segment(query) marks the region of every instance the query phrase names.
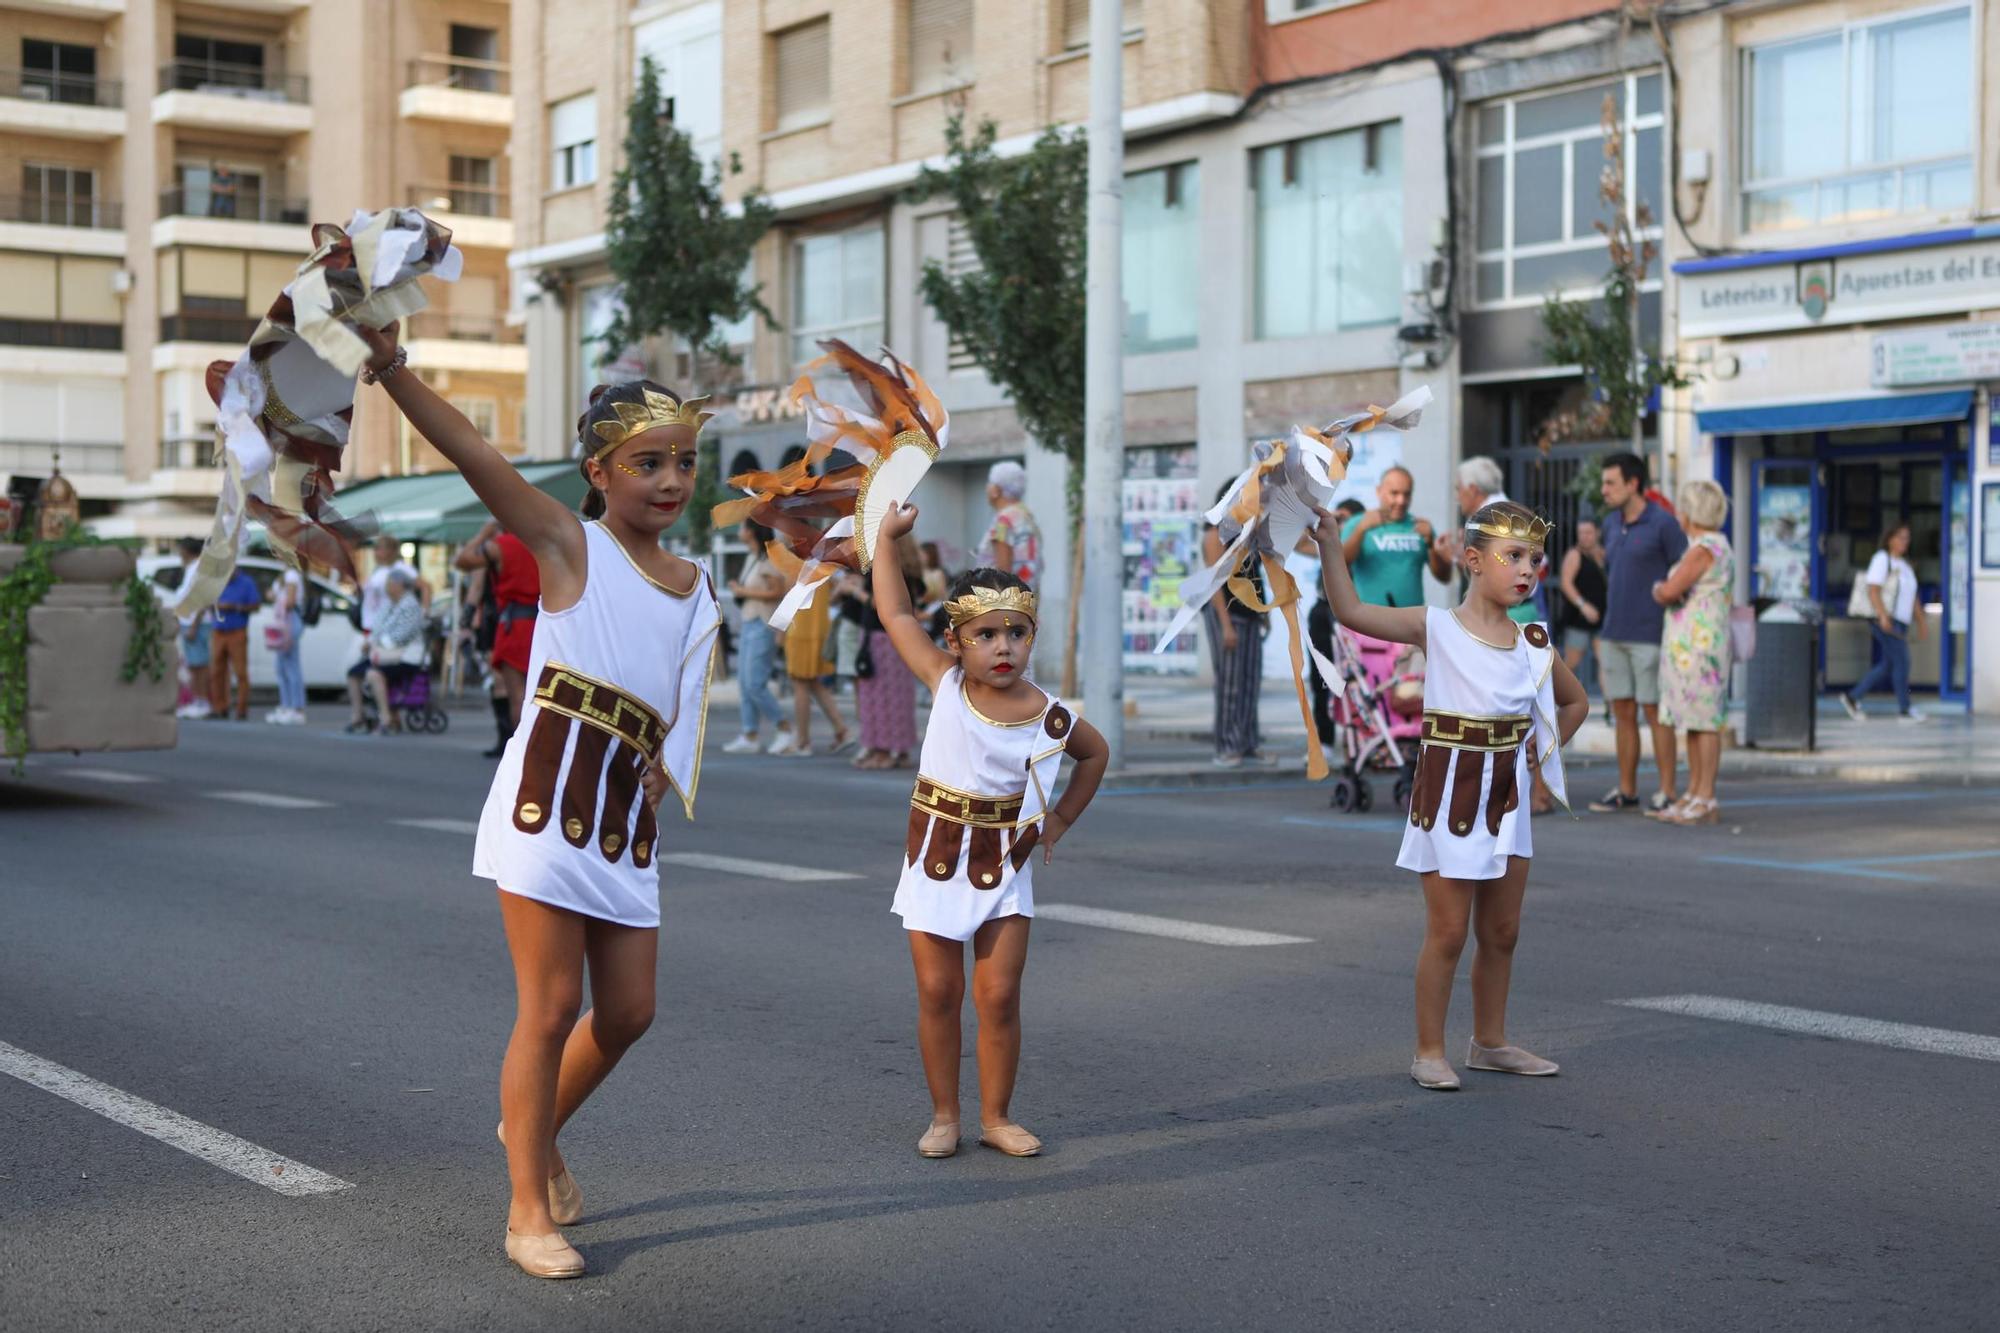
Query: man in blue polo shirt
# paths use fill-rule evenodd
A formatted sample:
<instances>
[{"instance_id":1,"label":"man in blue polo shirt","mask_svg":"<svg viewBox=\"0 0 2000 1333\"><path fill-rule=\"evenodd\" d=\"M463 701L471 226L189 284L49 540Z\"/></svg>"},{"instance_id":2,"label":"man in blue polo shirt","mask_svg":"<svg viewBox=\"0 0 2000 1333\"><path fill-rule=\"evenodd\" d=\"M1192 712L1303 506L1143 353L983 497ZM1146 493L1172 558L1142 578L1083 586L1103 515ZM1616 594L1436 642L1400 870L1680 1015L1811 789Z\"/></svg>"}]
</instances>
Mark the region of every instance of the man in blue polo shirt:
<instances>
[{"instance_id":1,"label":"man in blue polo shirt","mask_svg":"<svg viewBox=\"0 0 2000 1333\"><path fill-rule=\"evenodd\" d=\"M1671 514L1646 499L1647 471L1644 461L1632 453L1610 455L1602 467L1601 495L1607 510L1602 530L1608 596L1597 644L1599 674L1614 720L1619 785L1589 807L1596 812L1615 812L1640 808L1637 786L1640 745L1638 713L1643 708L1651 732L1661 786L1645 805L1657 812L1676 800L1676 739L1673 730L1658 721L1659 665L1665 609L1653 600L1652 588L1664 579L1689 546L1686 535Z\"/></svg>"},{"instance_id":2,"label":"man in blue polo shirt","mask_svg":"<svg viewBox=\"0 0 2000 1333\"><path fill-rule=\"evenodd\" d=\"M256 582L245 570L238 568L221 590L214 605L215 618L212 638L210 683L212 715L219 719L229 716L230 676L234 673L236 684L235 718L240 721L248 719L248 627L251 616L260 608L262 601Z\"/></svg>"}]
</instances>

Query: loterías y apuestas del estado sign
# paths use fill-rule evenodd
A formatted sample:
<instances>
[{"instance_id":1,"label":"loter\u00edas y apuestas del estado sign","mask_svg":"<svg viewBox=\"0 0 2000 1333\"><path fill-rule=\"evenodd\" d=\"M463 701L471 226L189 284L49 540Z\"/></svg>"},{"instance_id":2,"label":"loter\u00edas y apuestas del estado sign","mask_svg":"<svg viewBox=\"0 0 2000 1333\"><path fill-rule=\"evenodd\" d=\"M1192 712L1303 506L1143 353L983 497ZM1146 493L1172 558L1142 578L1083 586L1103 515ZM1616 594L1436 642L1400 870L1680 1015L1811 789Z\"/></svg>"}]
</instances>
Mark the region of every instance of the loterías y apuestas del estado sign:
<instances>
[{"instance_id":1,"label":"loter\u00edas y apuestas del estado sign","mask_svg":"<svg viewBox=\"0 0 2000 1333\"><path fill-rule=\"evenodd\" d=\"M1879 243L1869 246L1737 256L1684 262L1674 267L1680 279L1679 330L1682 337L1766 332L1966 311L2000 303L2000 232L1985 236L1969 230L1907 238L1908 244Z\"/></svg>"}]
</instances>

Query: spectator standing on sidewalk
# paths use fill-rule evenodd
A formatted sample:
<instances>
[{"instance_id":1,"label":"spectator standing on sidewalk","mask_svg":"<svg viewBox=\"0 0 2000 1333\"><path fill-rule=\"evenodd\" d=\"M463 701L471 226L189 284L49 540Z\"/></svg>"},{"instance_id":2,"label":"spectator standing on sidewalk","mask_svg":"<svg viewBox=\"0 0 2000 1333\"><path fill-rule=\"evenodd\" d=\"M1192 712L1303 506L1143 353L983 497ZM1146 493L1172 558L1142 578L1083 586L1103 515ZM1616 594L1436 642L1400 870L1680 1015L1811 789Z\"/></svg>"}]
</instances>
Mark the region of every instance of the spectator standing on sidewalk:
<instances>
[{"instance_id":1,"label":"spectator standing on sidewalk","mask_svg":"<svg viewBox=\"0 0 2000 1333\"><path fill-rule=\"evenodd\" d=\"M1343 551L1359 595L1365 603L1394 607L1411 607L1425 605L1423 574L1427 568L1442 582L1453 574L1448 554L1438 546L1431 522L1409 515L1413 484L1411 472L1397 464L1384 472L1377 488L1378 506L1347 522L1343 529Z\"/></svg>"},{"instance_id":2,"label":"spectator standing on sidewalk","mask_svg":"<svg viewBox=\"0 0 2000 1333\"><path fill-rule=\"evenodd\" d=\"M1564 554L1560 569L1559 586L1565 611L1562 638L1564 661L1586 686L1595 686L1597 674L1593 653L1606 602L1607 588L1601 531L1594 519L1578 519L1574 543Z\"/></svg>"},{"instance_id":3,"label":"spectator standing on sidewalk","mask_svg":"<svg viewBox=\"0 0 2000 1333\"><path fill-rule=\"evenodd\" d=\"M1927 625L1916 574L1907 557L1913 535L1908 525L1900 522L1885 532L1879 546L1862 576L1872 614L1871 635L1877 655L1870 669L1850 691L1843 692L1840 700L1851 718L1858 721L1866 719L1859 701L1887 681L1893 689L1901 721L1920 724L1930 719L1911 703L1909 691L1910 657L1909 644L1912 627L1920 641L1926 637Z\"/></svg>"},{"instance_id":4,"label":"spectator standing on sidewalk","mask_svg":"<svg viewBox=\"0 0 2000 1333\"><path fill-rule=\"evenodd\" d=\"M239 566L223 587L215 604L215 629L212 636L211 703L213 715L226 718L230 710L230 680L234 674L236 700L234 716L239 722L248 720L249 681L247 668L248 652L247 628L251 617L263 605L255 580Z\"/></svg>"},{"instance_id":5,"label":"spectator standing on sidewalk","mask_svg":"<svg viewBox=\"0 0 2000 1333\"><path fill-rule=\"evenodd\" d=\"M273 588L273 623L265 630L272 653L279 697L278 707L264 717L266 723L274 725L304 725L307 720L305 712L305 690L300 654L304 622L305 582L299 570L286 568Z\"/></svg>"},{"instance_id":6,"label":"spectator standing on sidewalk","mask_svg":"<svg viewBox=\"0 0 2000 1333\"><path fill-rule=\"evenodd\" d=\"M1655 602L1667 608L1660 669L1662 725L1686 732L1689 778L1686 797L1657 815L1661 821L1682 825L1713 824L1720 820L1716 790L1722 733L1727 724L1731 646L1729 623L1735 578L1734 559L1730 543L1720 531L1730 509L1727 494L1712 480L1696 479L1681 487L1677 515L1690 544L1667 578L1652 589Z\"/></svg>"},{"instance_id":7,"label":"spectator standing on sidewalk","mask_svg":"<svg viewBox=\"0 0 2000 1333\"><path fill-rule=\"evenodd\" d=\"M1603 465L1600 492L1607 510L1603 526L1607 601L1596 645L1603 693L1612 710L1619 775L1618 785L1589 807L1596 812L1635 810L1643 805L1637 793L1640 746L1639 717L1643 709L1652 737L1660 787L1644 806L1660 812L1676 804L1676 739L1673 730L1659 720L1660 660L1665 614L1652 592L1688 550L1688 537L1669 512L1646 499L1647 471L1644 461L1631 453L1610 455Z\"/></svg>"},{"instance_id":8,"label":"spectator standing on sidewalk","mask_svg":"<svg viewBox=\"0 0 2000 1333\"><path fill-rule=\"evenodd\" d=\"M1213 673L1215 766L1234 769L1247 763L1263 767L1275 763L1275 757L1262 754L1258 712L1261 693L1264 615L1242 601L1226 585L1216 591L1202 611ZM1216 525L1205 525L1202 541L1204 563L1211 565L1222 558L1224 547ZM1257 603L1268 602L1261 561L1247 561L1243 575L1251 583ZM1215 497L1218 503L1229 488L1226 482Z\"/></svg>"},{"instance_id":9,"label":"spectator standing on sidewalk","mask_svg":"<svg viewBox=\"0 0 2000 1333\"><path fill-rule=\"evenodd\" d=\"M1037 586L1040 560L1038 527L1032 514L1022 501L1026 485L1026 470L1017 462L1003 460L992 465L988 473L987 500L996 513L986 533L975 565L1006 570L1031 586Z\"/></svg>"},{"instance_id":10,"label":"spectator standing on sidewalk","mask_svg":"<svg viewBox=\"0 0 2000 1333\"><path fill-rule=\"evenodd\" d=\"M741 729L738 737L723 747L726 753L755 753L764 748L761 725L767 719L773 732L768 747L773 754L790 745L783 712L771 689L776 639L767 622L777 608L787 585L767 555L772 530L747 519L739 528L739 537L751 554L736 579L727 586L740 611L737 670L740 698Z\"/></svg>"}]
</instances>

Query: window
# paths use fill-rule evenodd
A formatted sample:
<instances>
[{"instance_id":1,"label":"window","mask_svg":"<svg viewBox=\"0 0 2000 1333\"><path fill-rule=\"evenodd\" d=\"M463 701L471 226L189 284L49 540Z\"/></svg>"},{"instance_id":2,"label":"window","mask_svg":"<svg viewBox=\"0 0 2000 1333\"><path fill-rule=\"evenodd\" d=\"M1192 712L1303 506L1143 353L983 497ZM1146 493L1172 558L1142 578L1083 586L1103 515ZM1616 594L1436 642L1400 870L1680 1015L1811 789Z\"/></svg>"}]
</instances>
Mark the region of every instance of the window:
<instances>
[{"instance_id":1,"label":"window","mask_svg":"<svg viewBox=\"0 0 2000 1333\"><path fill-rule=\"evenodd\" d=\"M449 54L453 58L449 78L450 86L466 90L496 93L500 91L499 52L499 35L497 30L453 23L449 29Z\"/></svg>"},{"instance_id":2,"label":"window","mask_svg":"<svg viewBox=\"0 0 2000 1333\"><path fill-rule=\"evenodd\" d=\"M1122 281L1125 303L1125 350L1129 355L1193 347L1198 342L1200 293L1198 163L1188 162L1128 175L1125 180Z\"/></svg>"},{"instance_id":3,"label":"window","mask_svg":"<svg viewBox=\"0 0 2000 1333\"><path fill-rule=\"evenodd\" d=\"M493 158L450 155L449 160L449 202L453 212L474 216L500 217L497 160Z\"/></svg>"},{"instance_id":4,"label":"window","mask_svg":"<svg viewBox=\"0 0 2000 1333\"><path fill-rule=\"evenodd\" d=\"M22 60L21 83L22 95L42 100L68 103L91 104L96 100L96 51L94 47L24 38L21 43Z\"/></svg>"},{"instance_id":5,"label":"window","mask_svg":"<svg viewBox=\"0 0 2000 1333\"><path fill-rule=\"evenodd\" d=\"M1603 102L1610 95L1622 119L1628 97L1634 113L1624 131L1625 194L1635 235L1656 240L1660 237L1662 138L1661 79L1656 72L1561 91L1483 104L1476 115L1475 300L1478 304L1538 303L1550 293L1598 291L1610 266L1607 241L1595 224L1605 216L1598 189L1604 165ZM1650 220L1640 226L1641 206Z\"/></svg>"},{"instance_id":6,"label":"window","mask_svg":"<svg viewBox=\"0 0 2000 1333\"><path fill-rule=\"evenodd\" d=\"M800 237L793 243L793 301L792 305L793 363L802 364L819 356L817 340L838 336L870 354L883 337L884 279L884 231L878 223L846 231Z\"/></svg>"},{"instance_id":7,"label":"window","mask_svg":"<svg viewBox=\"0 0 2000 1333\"><path fill-rule=\"evenodd\" d=\"M34 223L84 227L97 226L97 213L94 171L53 165L26 163L23 167L22 203L17 220Z\"/></svg>"},{"instance_id":8,"label":"window","mask_svg":"<svg viewBox=\"0 0 2000 1333\"><path fill-rule=\"evenodd\" d=\"M549 129L553 155L550 189L559 190L592 183L596 178L596 146L597 120L595 92L580 95L552 104L549 110Z\"/></svg>"},{"instance_id":9,"label":"window","mask_svg":"<svg viewBox=\"0 0 2000 1333\"><path fill-rule=\"evenodd\" d=\"M1062 0L1063 27L1062 44L1064 50L1076 50L1088 47L1090 39L1089 28L1090 0ZM1143 0L1124 0L1122 8L1122 28L1127 35L1137 31L1143 26Z\"/></svg>"},{"instance_id":10,"label":"window","mask_svg":"<svg viewBox=\"0 0 2000 1333\"><path fill-rule=\"evenodd\" d=\"M1390 122L1254 150L1251 177L1255 194L1256 292L1255 325L1258 338L1295 337L1393 322L1399 316L1402 257L1401 152L1399 123Z\"/></svg>"},{"instance_id":11,"label":"window","mask_svg":"<svg viewBox=\"0 0 2000 1333\"><path fill-rule=\"evenodd\" d=\"M197 163L182 162L175 165L178 199L170 199L181 215L275 221L282 212L275 199L267 200L262 170L226 161L208 161Z\"/></svg>"},{"instance_id":12,"label":"window","mask_svg":"<svg viewBox=\"0 0 2000 1333\"><path fill-rule=\"evenodd\" d=\"M491 443L496 441L497 402L493 399L484 397L454 397L449 400L451 405L464 415L481 438Z\"/></svg>"},{"instance_id":13,"label":"window","mask_svg":"<svg viewBox=\"0 0 2000 1333\"><path fill-rule=\"evenodd\" d=\"M773 131L781 132L825 123L830 117L830 19L821 19L780 32L773 38L774 116Z\"/></svg>"},{"instance_id":14,"label":"window","mask_svg":"<svg viewBox=\"0 0 2000 1333\"><path fill-rule=\"evenodd\" d=\"M634 27L635 87L639 62L650 56L655 66L668 120L691 140L697 156L710 165L720 162L722 141L721 24L722 9L719 0L712 1L646 21Z\"/></svg>"},{"instance_id":15,"label":"window","mask_svg":"<svg viewBox=\"0 0 2000 1333\"><path fill-rule=\"evenodd\" d=\"M1744 54L1743 226L1751 230L1777 230L1966 208L1971 204L1972 40L1969 9L1956 9L1848 26L1837 31L1751 49Z\"/></svg>"},{"instance_id":16,"label":"window","mask_svg":"<svg viewBox=\"0 0 2000 1333\"><path fill-rule=\"evenodd\" d=\"M908 0L908 46L909 92L916 95L968 84L973 78L973 0Z\"/></svg>"},{"instance_id":17,"label":"window","mask_svg":"<svg viewBox=\"0 0 2000 1333\"><path fill-rule=\"evenodd\" d=\"M174 88L184 90L216 87L262 89L265 85L266 50L262 44L178 33L175 38L175 65Z\"/></svg>"}]
</instances>

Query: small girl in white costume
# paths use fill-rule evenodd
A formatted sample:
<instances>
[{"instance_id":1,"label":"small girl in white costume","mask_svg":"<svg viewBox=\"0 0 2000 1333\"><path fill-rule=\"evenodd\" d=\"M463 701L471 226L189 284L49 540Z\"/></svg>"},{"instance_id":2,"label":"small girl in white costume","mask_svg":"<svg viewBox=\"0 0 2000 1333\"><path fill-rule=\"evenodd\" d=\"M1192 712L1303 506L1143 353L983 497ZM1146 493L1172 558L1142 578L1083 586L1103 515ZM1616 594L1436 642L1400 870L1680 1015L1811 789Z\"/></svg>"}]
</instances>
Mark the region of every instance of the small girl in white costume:
<instances>
[{"instance_id":1,"label":"small girl in white costume","mask_svg":"<svg viewBox=\"0 0 2000 1333\"><path fill-rule=\"evenodd\" d=\"M1527 1075L1554 1075L1559 1066L1506 1042L1506 1004L1532 845L1527 794L1537 767L1558 799L1565 796L1559 751L1589 713L1586 693L1553 648L1545 624L1516 625L1506 611L1532 594L1549 524L1518 503L1498 502L1481 507L1465 524L1468 593L1458 608L1388 608L1361 603L1346 566L1337 522L1322 511L1317 531L1329 608L1338 622L1366 635L1423 648L1426 665L1422 751L1398 866L1420 873L1429 915L1416 978L1416 1050L1410 1076L1427 1089L1455 1090L1461 1085L1444 1052L1444 1029L1453 979L1470 920L1478 945L1471 973L1475 1023L1466 1064L1472 1069Z\"/></svg>"},{"instance_id":2,"label":"small girl in white costume","mask_svg":"<svg viewBox=\"0 0 2000 1333\"><path fill-rule=\"evenodd\" d=\"M517 979L518 1014L501 1073L502 1125L512 1187L505 1244L509 1258L532 1276L578 1277L585 1263L557 1229L582 1217L582 1195L555 1146L555 1135L649 1025L654 1011L659 908L656 807L671 786L691 818L719 616L714 592L702 567L663 551L658 540L694 496L697 434L709 415L648 380L597 387L578 428L587 522L529 483L465 419L404 367L393 324L371 339L369 382L380 383L419 432L459 469L501 524L529 547L539 567L542 589L521 724L508 743L481 817L474 857L474 874L494 880ZM587 958L592 1004L579 1018Z\"/></svg>"},{"instance_id":3,"label":"small girl in white costume","mask_svg":"<svg viewBox=\"0 0 2000 1333\"><path fill-rule=\"evenodd\" d=\"M1040 1152L1040 1141L1008 1117L1020 1050L1019 991L1033 913L1032 857L1039 845L1044 862L1093 797L1109 758L1103 736L1040 688L1024 680L1036 627L1036 597L1016 575L992 568L961 574L947 595L949 653L937 647L913 613L892 544L915 526L914 506L892 508L881 521L871 573L877 612L896 650L933 693L894 906L908 933L918 987L920 1047L933 1104L932 1123L917 1145L924 1157L951 1157L959 1144L960 1013L965 989L964 941L973 941L981 1105L981 1143L1016 1157ZM1063 754L1077 761L1060 801L1050 805Z\"/></svg>"}]
</instances>

